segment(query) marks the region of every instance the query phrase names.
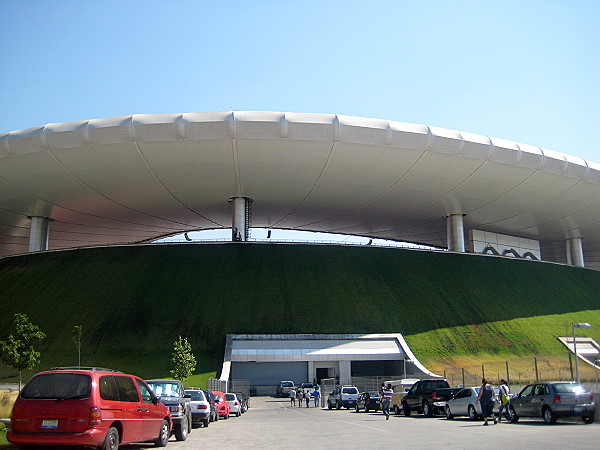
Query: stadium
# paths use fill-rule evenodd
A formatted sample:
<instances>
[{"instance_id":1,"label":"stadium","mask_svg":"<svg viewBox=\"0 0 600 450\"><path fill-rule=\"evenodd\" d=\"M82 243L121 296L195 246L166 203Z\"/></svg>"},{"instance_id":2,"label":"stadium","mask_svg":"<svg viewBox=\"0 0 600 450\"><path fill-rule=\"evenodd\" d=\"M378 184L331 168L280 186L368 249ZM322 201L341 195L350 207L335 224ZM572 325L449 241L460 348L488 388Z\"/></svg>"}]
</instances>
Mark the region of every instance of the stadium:
<instances>
[{"instance_id":1,"label":"stadium","mask_svg":"<svg viewBox=\"0 0 600 450\"><path fill-rule=\"evenodd\" d=\"M188 336L206 354L205 367L220 371L226 334L402 333L418 356L427 360L452 352L502 351L521 355L548 348L561 352L554 336L565 333L564 323L600 319L600 164L513 141L423 125L341 115L237 111L229 112L136 115L47 125L0 135L0 267L2 329L9 329L13 312L26 312L34 321L51 330L46 343L48 362L60 362L61 353L49 349L69 343L64 331L86 321L86 344L96 350L88 363L106 365L133 351L149 362L137 364L147 374L157 367L151 355L167 353L178 333ZM251 242L251 228L315 231L398 241L424 246L429 250ZM217 229L232 229L231 243L151 244L170 235ZM501 333L500 342L487 342L499 333L494 323L540 318L540 323L561 325L546 331L550 341L522 330ZM482 339L464 344L439 338L473 326L487 329ZM500 305L492 312L485 310L489 303Z\"/></svg>"}]
</instances>

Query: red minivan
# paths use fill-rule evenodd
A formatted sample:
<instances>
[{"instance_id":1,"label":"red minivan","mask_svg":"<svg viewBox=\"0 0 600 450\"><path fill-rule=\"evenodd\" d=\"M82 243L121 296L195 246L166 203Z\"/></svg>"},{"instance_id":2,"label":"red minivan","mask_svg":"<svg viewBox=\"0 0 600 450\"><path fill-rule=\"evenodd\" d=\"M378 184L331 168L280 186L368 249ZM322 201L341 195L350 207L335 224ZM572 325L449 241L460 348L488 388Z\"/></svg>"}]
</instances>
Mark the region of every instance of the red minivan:
<instances>
[{"instance_id":1,"label":"red minivan","mask_svg":"<svg viewBox=\"0 0 600 450\"><path fill-rule=\"evenodd\" d=\"M16 401L12 410L10 430L6 438L15 445L53 445L60 446L79 445L92 446L104 449L117 449L119 445L137 442L153 441L156 446L162 447L166 446L170 435L172 424L168 409L159 401L143 380L137 377L108 369L94 368L55 368L36 375L26 384Z\"/></svg>"}]
</instances>

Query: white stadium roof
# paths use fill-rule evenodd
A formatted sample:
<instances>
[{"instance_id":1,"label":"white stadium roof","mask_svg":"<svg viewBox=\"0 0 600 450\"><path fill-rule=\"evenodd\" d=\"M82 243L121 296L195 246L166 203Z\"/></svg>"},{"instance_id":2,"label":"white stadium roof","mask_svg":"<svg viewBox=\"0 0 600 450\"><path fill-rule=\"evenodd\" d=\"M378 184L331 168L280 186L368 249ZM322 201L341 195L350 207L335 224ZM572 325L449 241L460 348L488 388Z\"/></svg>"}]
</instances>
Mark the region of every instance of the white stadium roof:
<instances>
[{"instance_id":1,"label":"white stadium roof","mask_svg":"<svg viewBox=\"0 0 600 450\"><path fill-rule=\"evenodd\" d=\"M329 114L230 112L136 115L53 124L0 134L0 255L26 253L30 239L31 217L50 217L49 249L137 242L186 231L232 227L232 208L227 199L243 196L253 199L252 226L353 234L445 247L447 243L445 216L464 213L464 228L500 233L539 241L543 260L566 262L565 239L582 237L586 267L600 268L600 164L529 145L474 134L416 124Z\"/></svg>"}]
</instances>

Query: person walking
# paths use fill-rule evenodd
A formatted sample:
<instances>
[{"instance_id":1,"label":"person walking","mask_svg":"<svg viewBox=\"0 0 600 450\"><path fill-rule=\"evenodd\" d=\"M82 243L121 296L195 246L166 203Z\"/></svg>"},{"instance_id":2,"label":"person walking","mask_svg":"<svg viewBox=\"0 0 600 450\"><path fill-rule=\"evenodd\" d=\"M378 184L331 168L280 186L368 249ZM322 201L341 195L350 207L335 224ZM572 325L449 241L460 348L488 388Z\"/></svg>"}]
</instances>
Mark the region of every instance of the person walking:
<instances>
[{"instance_id":1,"label":"person walking","mask_svg":"<svg viewBox=\"0 0 600 450\"><path fill-rule=\"evenodd\" d=\"M306 406L307 408L309 407L311 395L310 391L306 390L305 393Z\"/></svg>"},{"instance_id":2,"label":"person walking","mask_svg":"<svg viewBox=\"0 0 600 450\"><path fill-rule=\"evenodd\" d=\"M489 384L484 377L482 380L482 385L480 388L477 400L477 402L480 402L482 414L484 421L483 425L486 426L488 425L488 418L492 418L495 425L497 422L496 418L493 412L493 408L495 399L495 395L493 387Z\"/></svg>"},{"instance_id":3,"label":"person walking","mask_svg":"<svg viewBox=\"0 0 600 450\"><path fill-rule=\"evenodd\" d=\"M320 405L320 391L317 386L314 391L313 393L314 403L314 407L319 407Z\"/></svg>"},{"instance_id":4,"label":"person walking","mask_svg":"<svg viewBox=\"0 0 600 450\"><path fill-rule=\"evenodd\" d=\"M296 391L293 389L291 389L289 394L290 396L290 402L291 406L295 406L296 404Z\"/></svg>"},{"instance_id":5,"label":"person walking","mask_svg":"<svg viewBox=\"0 0 600 450\"><path fill-rule=\"evenodd\" d=\"M500 381L500 404L498 416L498 421L501 422L502 420L502 414L504 410L507 421L511 421L512 418L509 406L510 394L510 388L506 380L502 379Z\"/></svg>"},{"instance_id":6,"label":"person walking","mask_svg":"<svg viewBox=\"0 0 600 450\"><path fill-rule=\"evenodd\" d=\"M299 388L297 394L298 403L298 407L302 407L302 399L304 398L304 394L303 390Z\"/></svg>"},{"instance_id":7,"label":"person walking","mask_svg":"<svg viewBox=\"0 0 600 450\"><path fill-rule=\"evenodd\" d=\"M389 384L383 389L382 390L382 411L386 418L386 420L389 420L390 412L390 405L392 398L393 391L392 388L391 384Z\"/></svg>"}]
</instances>

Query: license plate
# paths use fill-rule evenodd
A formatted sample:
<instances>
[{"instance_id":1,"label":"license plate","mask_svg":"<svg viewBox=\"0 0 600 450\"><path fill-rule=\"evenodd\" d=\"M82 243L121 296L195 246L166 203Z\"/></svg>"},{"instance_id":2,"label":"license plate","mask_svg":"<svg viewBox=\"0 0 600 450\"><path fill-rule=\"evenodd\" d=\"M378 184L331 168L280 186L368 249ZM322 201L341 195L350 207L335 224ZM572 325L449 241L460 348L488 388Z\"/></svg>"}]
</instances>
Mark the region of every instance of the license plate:
<instances>
[{"instance_id":1,"label":"license plate","mask_svg":"<svg viewBox=\"0 0 600 450\"><path fill-rule=\"evenodd\" d=\"M574 407L574 412L583 412L583 407L579 406L575 406L577 407Z\"/></svg>"},{"instance_id":2,"label":"license plate","mask_svg":"<svg viewBox=\"0 0 600 450\"><path fill-rule=\"evenodd\" d=\"M58 419L46 419L42 421L42 428L45 429L56 429L58 426Z\"/></svg>"}]
</instances>

